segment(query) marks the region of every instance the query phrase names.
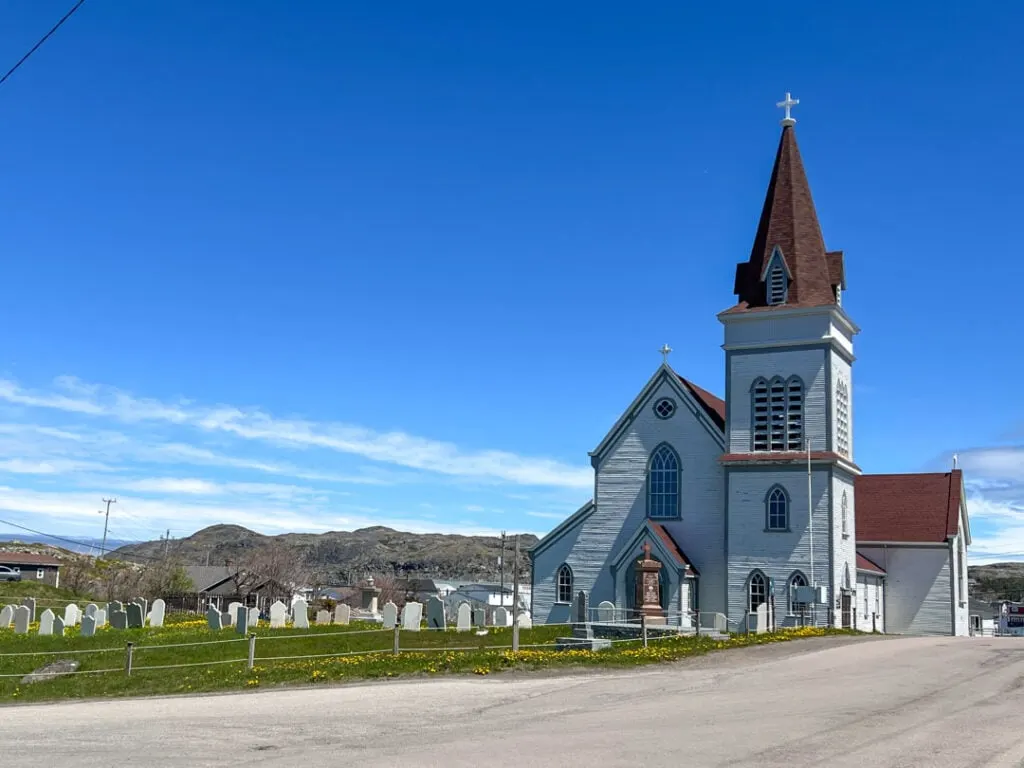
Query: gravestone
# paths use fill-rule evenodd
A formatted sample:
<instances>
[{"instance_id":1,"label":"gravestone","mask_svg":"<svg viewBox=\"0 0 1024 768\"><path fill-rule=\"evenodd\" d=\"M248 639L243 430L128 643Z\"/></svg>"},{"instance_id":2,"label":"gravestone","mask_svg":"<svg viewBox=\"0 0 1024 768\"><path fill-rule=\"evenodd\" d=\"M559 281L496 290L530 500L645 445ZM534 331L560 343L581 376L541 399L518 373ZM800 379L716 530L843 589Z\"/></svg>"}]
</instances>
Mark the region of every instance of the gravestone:
<instances>
[{"instance_id":1,"label":"gravestone","mask_svg":"<svg viewBox=\"0 0 1024 768\"><path fill-rule=\"evenodd\" d=\"M294 601L292 606L293 618L293 627L299 629L309 629L308 606L305 600L301 598Z\"/></svg>"},{"instance_id":2,"label":"gravestone","mask_svg":"<svg viewBox=\"0 0 1024 768\"><path fill-rule=\"evenodd\" d=\"M69 603L65 608L63 620L66 627L75 626L78 622L78 609L77 605L73 603Z\"/></svg>"},{"instance_id":3,"label":"gravestone","mask_svg":"<svg viewBox=\"0 0 1024 768\"><path fill-rule=\"evenodd\" d=\"M80 636L85 637L91 637L95 635L96 626L96 616L87 614L82 619L80 631Z\"/></svg>"},{"instance_id":4,"label":"gravestone","mask_svg":"<svg viewBox=\"0 0 1024 768\"><path fill-rule=\"evenodd\" d=\"M348 625L350 622L351 611L350 606L344 603L341 603L336 606L334 614L334 622L339 625Z\"/></svg>"},{"instance_id":5,"label":"gravestone","mask_svg":"<svg viewBox=\"0 0 1024 768\"><path fill-rule=\"evenodd\" d=\"M247 607L242 604L235 603L235 608L231 611L233 619L233 623L236 625L240 624L244 627L247 626L248 615L249 615L247 610L245 617L241 617L241 609Z\"/></svg>"},{"instance_id":6,"label":"gravestone","mask_svg":"<svg viewBox=\"0 0 1024 768\"><path fill-rule=\"evenodd\" d=\"M148 604L146 599L142 598L136 598L133 602L140 606L143 617L148 613Z\"/></svg>"},{"instance_id":7,"label":"gravestone","mask_svg":"<svg viewBox=\"0 0 1024 768\"><path fill-rule=\"evenodd\" d=\"M80 662L76 660L58 660L60 661L51 662L29 674L21 678L21 683L27 685L42 681L52 680L60 676L72 673L78 669Z\"/></svg>"},{"instance_id":8,"label":"gravestone","mask_svg":"<svg viewBox=\"0 0 1024 768\"><path fill-rule=\"evenodd\" d=\"M14 618L14 606L10 605L6 605L0 612L0 629L5 629L9 628Z\"/></svg>"},{"instance_id":9,"label":"gravestone","mask_svg":"<svg viewBox=\"0 0 1024 768\"><path fill-rule=\"evenodd\" d=\"M31 597L27 597L23 599L22 605L28 608L30 613L30 623L35 621L36 611L36 599Z\"/></svg>"},{"instance_id":10,"label":"gravestone","mask_svg":"<svg viewBox=\"0 0 1024 768\"><path fill-rule=\"evenodd\" d=\"M128 628L142 628L144 625L144 615L142 607L139 603L131 603L126 606L127 624Z\"/></svg>"},{"instance_id":11,"label":"gravestone","mask_svg":"<svg viewBox=\"0 0 1024 768\"><path fill-rule=\"evenodd\" d=\"M84 616L88 616L95 617L99 609L95 603L88 603L84 611Z\"/></svg>"},{"instance_id":12,"label":"gravestone","mask_svg":"<svg viewBox=\"0 0 1024 768\"><path fill-rule=\"evenodd\" d=\"M115 629L123 630L128 628L128 615L126 611L122 610L115 610L110 616L110 626Z\"/></svg>"},{"instance_id":13,"label":"gravestone","mask_svg":"<svg viewBox=\"0 0 1024 768\"><path fill-rule=\"evenodd\" d=\"M330 613L326 610L319 610L316 614L315 621L317 625L327 625L331 623L331 617Z\"/></svg>"},{"instance_id":14,"label":"gravestone","mask_svg":"<svg viewBox=\"0 0 1024 768\"><path fill-rule=\"evenodd\" d=\"M412 601L405 604L402 610L402 628L407 631L419 631L422 618L422 604L418 602Z\"/></svg>"},{"instance_id":15,"label":"gravestone","mask_svg":"<svg viewBox=\"0 0 1024 768\"><path fill-rule=\"evenodd\" d=\"M527 611L519 612L518 619L518 625L520 629L532 629L532 619L531 614Z\"/></svg>"},{"instance_id":16,"label":"gravestone","mask_svg":"<svg viewBox=\"0 0 1024 768\"><path fill-rule=\"evenodd\" d=\"M31 611L29 606L21 605L16 608L14 612L14 630L16 634L27 634L29 626L31 622Z\"/></svg>"},{"instance_id":17,"label":"gravestone","mask_svg":"<svg viewBox=\"0 0 1024 768\"><path fill-rule=\"evenodd\" d=\"M461 632L468 631L471 629L472 610L468 602L461 602L458 607L457 612L457 631Z\"/></svg>"},{"instance_id":18,"label":"gravestone","mask_svg":"<svg viewBox=\"0 0 1024 768\"><path fill-rule=\"evenodd\" d=\"M222 614L216 607L211 605L208 609L206 613L208 624L208 628L212 630L219 630L223 628L222 621Z\"/></svg>"},{"instance_id":19,"label":"gravestone","mask_svg":"<svg viewBox=\"0 0 1024 768\"><path fill-rule=\"evenodd\" d=\"M53 622L52 633L55 636L63 637L65 632L65 624L63 619L59 616L54 618Z\"/></svg>"},{"instance_id":20,"label":"gravestone","mask_svg":"<svg viewBox=\"0 0 1024 768\"><path fill-rule=\"evenodd\" d=\"M270 628L281 628L285 627L287 618L287 608L284 603L280 601L275 601L270 608Z\"/></svg>"},{"instance_id":21,"label":"gravestone","mask_svg":"<svg viewBox=\"0 0 1024 768\"><path fill-rule=\"evenodd\" d=\"M124 609L123 604L119 601L112 601L107 603L105 608L108 619L112 624L112 616L113 612L118 611L123 611Z\"/></svg>"},{"instance_id":22,"label":"gravestone","mask_svg":"<svg viewBox=\"0 0 1024 768\"><path fill-rule=\"evenodd\" d=\"M249 612L257 610L254 608L250 608L242 606L237 609L235 627L236 633L244 636L246 634L248 626Z\"/></svg>"},{"instance_id":23,"label":"gravestone","mask_svg":"<svg viewBox=\"0 0 1024 768\"><path fill-rule=\"evenodd\" d=\"M38 633L40 635L52 635L55 617L53 611L49 609L43 611L40 617Z\"/></svg>"},{"instance_id":24,"label":"gravestone","mask_svg":"<svg viewBox=\"0 0 1024 768\"><path fill-rule=\"evenodd\" d=\"M768 603L762 603L758 605L755 613L756 617L756 625L755 630L757 634L761 634L767 632L769 628L768 615Z\"/></svg>"},{"instance_id":25,"label":"gravestone","mask_svg":"<svg viewBox=\"0 0 1024 768\"><path fill-rule=\"evenodd\" d=\"M615 605L611 602L606 600L599 603L597 610L598 618L599 622L609 623L614 621Z\"/></svg>"},{"instance_id":26,"label":"gravestone","mask_svg":"<svg viewBox=\"0 0 1024 768\"><path fill-rule=\"evenodd\" d=\"M589 612L588 598L587 593L581 590L577 594L574 599L571 612L571 622L576 623L587 623Z\"/></svg>"},{"instance_id":27,"label":"gravestone","mask_svg":"<svg viewBox=\"0 0 1024 768\"><path fill-rule=\"evenodd\" d=\"M233 626L236 622L238 609L243 605L238 602L232 602L228 604L227 612L229 615L228 625Z\"/></svg>"},{"instance_id":28,"label":"gravestone","mask_svg":"<svg viewBox=\"0 0 1024 768\"><path fill-rule=\"evenodd\" d=\"M426 603L426 611L428 628L446 630L446 620L444 604L440 599L435 596L431 596Z\"/></svg>"},{"instance_id":29,"label":"gravestone","mask_svg":"<svg viewBox=\"0 0 1024 768\"><path fill-rule=\"evenodd\" d=\"M498 606L493 613L493 626L498 627L505 627L509 626L509 613L504 607Z\"/></svg>"},{"instance_id":30,"label":"gravestone","mask_svg":"<svg viewBox=\"0 0 1024 768\"><path fill-rule=\"evenodd\" d=\"M487 612L485 608L475 608L472 612L472 625L479 628L486 626L486 622Z\"/></svg>"},{"instance_id":31,"label":"gravestone","mask_svg":"<svg viewBox=\"0 0 1024 768\"><path fill-rule=\"evenodd\" d=\"M151 628L158 628L163 626L165 615L165 600L158 598L153 602L149 618L149 623Z\"/></svg>"},{"instance_id":32,"label":"gravestone","mask_svg":"<svg viewBox=\"0 0 1024 768\"><path fill-rule=\"evenodd\" d=\"M233 616L230 612L221 612L221 624L223 628L228 628L233 626Z\"/></svg>"},{"instance_id":33,"label":"gravestone","mask_svg":"<svg viewBox=\"0 0 1024 768\"><path fill-rule=\"evenodd\" d=\"M95 616L95 624L96 628L101 628L107 625L107 612L103 609L97 609Z\"/></svg>"},{"instance_id":34,"label":"gravestone","mask_svg":"<svg viewBox=\"0 0 1024 768\"><path fill-rule=\"evenodd\" d=\"M260 616L260 613L257 607L254 606L250 609L248 619L248 627L251 628L257 627Z\"/></svg>"},{"instance_id":35,"label":"gravestone","mask_svg":"<svg viewBox=\"0 0 1024 768\"><path fill-rule=\"evenodd\" d=\"M397 606L391 601L387 601L384 606L382 611L383 629L394 629L397 624L398 612Z\"/></svg>"}]
</instances>

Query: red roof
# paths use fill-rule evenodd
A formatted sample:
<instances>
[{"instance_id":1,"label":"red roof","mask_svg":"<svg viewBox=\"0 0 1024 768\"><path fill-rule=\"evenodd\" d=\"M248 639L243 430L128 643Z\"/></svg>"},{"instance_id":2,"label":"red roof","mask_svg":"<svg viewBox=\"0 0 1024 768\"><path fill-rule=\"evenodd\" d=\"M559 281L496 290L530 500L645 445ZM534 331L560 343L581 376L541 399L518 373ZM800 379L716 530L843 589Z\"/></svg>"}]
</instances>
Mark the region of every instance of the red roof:
<instances>
[{"instance_id":1,"label":"red roof","mask_svg":"<svg viewBox=\"0 0 1024 768\"><path fill-rule=\"evenodd\" d=\"M944 542L959 531L962 479L961 469L943 473L861 475L855 479L855 496L856 532L858 541L936 543Z\"/></svg>"},{"instance_id":2,"label":"red roof","mask_svg":"<svg viewBox=\"0 0 1024 768\"><path fill-rule=\"evenodd\" d=\"M683 383L709 416L720 428L724 430L725 422L726 407L725 402L721 399L677 374L679 380Z\"/></svg>"},{"instance_id":3,"label":"red roof","mask_svg":"<svg viewBox=\"0 0 1024 768\"><path fill-rule=\"evenodd\" d=\"M0 551L0 564L7 565L27 565L50 566L61 566L63 562L50 556L30 553L12 552L6 552Z\"/></svg>"},{"instance_id":4,"label":"red roof","mask_svg":"<svg viewBox=\"0 0 1024 768\"><path fill-rule=\"evenodd\" d=\"M699 571L686 556L670 533L660 524L648 521L650 528L659 538L667 549L675 558L679 564L691 570L699 576Z\"/></svg>"},{"instance_id":5,"label":"red roof","mask_svg":"<svg viewBox=\"0 0 1024 768\"><path fill-rule=\"evenodd\" d=\"M764 272L777 245L780 250L791 277L785 306L822 306L836 303L835 286L843 284L843 254L839 251L827 253L793 127L785 126L782 132L760 220L749 260L737 266L734 288L739 303L729 311L739 311L767 306Z\"/></svg>"},{"instance_id":6,"label":"red roof","mask_svg":"<svg viewBox=\"0 0 1024 768\"><path fill-rule=\"evenodd\" d=\"M882 574L886 573L884 569L883 569L868 558L858 552L856 555L856 566L858 570L867 571Z\"/></svg>"}]
</instances>

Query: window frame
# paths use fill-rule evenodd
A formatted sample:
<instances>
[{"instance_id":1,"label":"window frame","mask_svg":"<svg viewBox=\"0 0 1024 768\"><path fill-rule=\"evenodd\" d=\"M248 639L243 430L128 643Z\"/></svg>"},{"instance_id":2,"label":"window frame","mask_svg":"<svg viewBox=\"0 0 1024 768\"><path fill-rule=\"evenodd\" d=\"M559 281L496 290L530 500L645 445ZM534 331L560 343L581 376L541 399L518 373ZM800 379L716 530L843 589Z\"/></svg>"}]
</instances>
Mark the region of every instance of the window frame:
<instances>
[{"instance_id":1,"label":"window frame","mask_svg":"<svg viewBox=\"0 0 1024 768\"><path fill-rule=\"evenodd\" d=\"M770 378L759 376L752 382L750 389L750 428L751 450L755 452L781 453L804 451L806 431L805 424L806 387L801 377L794 374L787 378L777 375Z\"/></svg>"},{"instance_id":2,"label":"window frame","mask_svg":"<svg viewBox=\"0 0 1024 768\"><path fill-rule=\"evenodd\" d=\"M768 490L764 498L765 510L765 524L764 531L770 533L782 533L791 532L790 519L790 497L786 489L780 484L774 484ZM783 505L784 527L772 526L772 504L774 499L777 499L777 494L781 496L781 500Z\"/></svg>"},{"instance_id":3,"label":"window frame","mask_svg":"<svg viewBox=\"0 0 1024 768\"><path fill-rule=\"evenodd\" d=\"M667 442L661 442L651 453L648 459L646 477L646 518L657 521L681 519L681 462L677 451ZM667 481L674 485L674 504L671 514L654 514L653 500L658 499L660 509L662 500L669 498L673 495L673 491L658 490L664 488ZM675 465L675 469L654 468L654 462L661 456L668 456ZM660 473L656 479L654 472ZM671 506L665 502L664 507Z\"/></svg>"},{"instance_id":4,"label":"window frame","mask_svg":"<svg viewBox=\"0 0 1024 768\"><path fill-rule=\"evenodd\" d=\"M849 396L849 388L844 378L840 377L836 384L836 446L837 452L849 458L850 453Z\"/></svg>"},{"instance_id":5,"label":"window frame","mask_svg":"<svg viewBox=\"0 0 1024 768\"><path fill-rule=\"evenodd\" d=\"M673 398L665 397L661 397L656 400L652 406L652 410L657 418L661 420L667 420L672 418L678 409L678 405ZM666 415L661 414L658 409L663 402L667 402L671 407L671 411Z\"/></svg>"},{"instance_id":6,"label":"window frame","mask_svg":"<svg viewBox=\"0 0 1024 768\"><path fill-rule=\"evenodd\" d=\"M562 563L556 572L555 584L556 588L556 604L571 604L572 600L574 583L574 574L572 568L566 563ZM567 587L569 600L562 600L563 593L563 573L568 575Z\"/></svg>"},{"instance_id":7,"label":"window frame","mask_svg":"<svg viewBox=\"0 0 1024 768\"><path fill-rule=\"evenodd\" d=\"M849 519L848 498L846 488L842 491L840 504L841 508L841 533L843 538L850 538L849 525Z\"/></svg>"},{"instance_id":8,"label":"window frame","mask_svg":"<svg viewBox=\"0 0 1024 768\"><path fill-rule=\"evenodd\" d=\"M40 580L44 579L45 574L45 570L42 568L37 568L36 575L36 580Z\"/></svg>"},{"instance_id":9,"label":"window frame","mask_svg":"<svg viewBox=\"0 0 1024 768\"><path fill-rule=\"evenodd\" d=\"M756 611L758 606L763 603L767 604L769 601L769 580L761 570L755 569L749 575L747 581L747 607L748 613L752 613ZM754 585L758 581L761 585L761 589L763 600L757 606L753 605Z\"/></svg>"}]
</instances>

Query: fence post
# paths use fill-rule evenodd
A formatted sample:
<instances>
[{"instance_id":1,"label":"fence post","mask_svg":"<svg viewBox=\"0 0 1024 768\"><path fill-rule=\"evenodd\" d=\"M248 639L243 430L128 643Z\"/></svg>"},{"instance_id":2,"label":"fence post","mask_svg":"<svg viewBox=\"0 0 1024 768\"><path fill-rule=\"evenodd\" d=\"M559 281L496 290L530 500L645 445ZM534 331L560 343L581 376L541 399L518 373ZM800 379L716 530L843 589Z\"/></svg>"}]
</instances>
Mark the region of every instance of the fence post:
<instances>
[{"instance_id":1,"label":"fence post","mask_svg":"<svg viewBox=\"0 0 1024 768\"><path fill-rule=\"evenodd\" d=\"M257 637L255 633L249 633L249 645L248 652L247 669L251 671L254 667L256 639Z\"/></svg>"},{"instance_id":2,"label":"fence post","mask_svg":"<svg viewBox=\"0 0 1024 768\"><path fill-rule=\"evenodd\" d=\"M641 625L643 645L644 649L648 647L648 638L647 621L647 617L645 613L641 613Z\"/></svg>"},{"instance_id":3,"label":"fence post","mask_svg":"<svg viewBox=\"0 0 1024 768\"><path fill-rule=\"evenodd\" d=\"M133 649L134 643L130 641L126 643L125 666L125 673L127 677L131 675L133 660Z\"/></svg>"},{"instance_id":4,"label":"fence post","mask_svg":"<svg viewBox=\"0 0 1024 768\"><path fill-rule=\"evenodd\" d=\"M400 625L396 624L394 628L393 652L397 656L400 652Z\"/></svg>"},{"instance_id":5,"label":"fence post","mask_svg":"<svg viewBox=\"0 0 1024 768\"><path fill-rule=\"evenodd\" d=\"M701 615L699 611L695 611L694 614L696 630L695 634L698 638L701 634Z\"/></svg>"}]
</instances>

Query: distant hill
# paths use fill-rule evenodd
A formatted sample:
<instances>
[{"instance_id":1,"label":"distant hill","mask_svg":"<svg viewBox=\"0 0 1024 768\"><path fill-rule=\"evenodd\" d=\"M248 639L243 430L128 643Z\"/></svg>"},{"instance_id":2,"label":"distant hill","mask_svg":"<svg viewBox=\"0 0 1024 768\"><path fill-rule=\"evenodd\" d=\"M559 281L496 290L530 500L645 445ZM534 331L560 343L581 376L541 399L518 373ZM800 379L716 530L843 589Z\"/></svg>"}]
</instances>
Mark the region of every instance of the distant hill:
<instances>
[{"instance_id":1,"label":"distant hill","mask_svg":"<svg viewBox=\"0 0 1024 768\"><path fill-rule=\"evenodd\" d=\"M51 537L26 533L18 534L0 534L0 546L9 543L27 543L47 545L62 549L84 554L96 555L100 550L103 540L99 538L84 538L71 535L67 538L56 539ZM134 543L132 540L106 539L106 547L108 551L123 546Z\"/></svg>"},{"instance_id":2,"label":"distant hill","mask_svg":"<svg viewBox=\"0 0 1024 768\"><path fill-rule=\"evenodd\" d=\"M968 566L968 572L970 585L970 594L972 598L986 602L1001 600L1024 601L1024 562L1007 562L976 566Z\"/></svg>"},{"instance_id":3,"label":"distant hill","mask_svg":"<svg viewBox=\"0 0 1024 768\"><path fill-rule=\"evenodd\" d=\"M228 561L238 562L262 548L278 542L294 549L296 558L335 580L347 582L378 574L448 578L462 577L485 580L498 579L499 573L500 537L405 533L381 526L365 528L350 532L339 531L320 534L297 533L267 536L236 525L216 525L205 528L186 538L170 541L153 541L130 544L117 549L113 557L142 560L163 557L166 547L175 560L187 565L221 565ZM536 535L524 534L520 536L521 575L528 573L526 550L538 542ZM511 578L512 540L510 535L506 541L506 577Z\"/></svg>"}]
</instances>

